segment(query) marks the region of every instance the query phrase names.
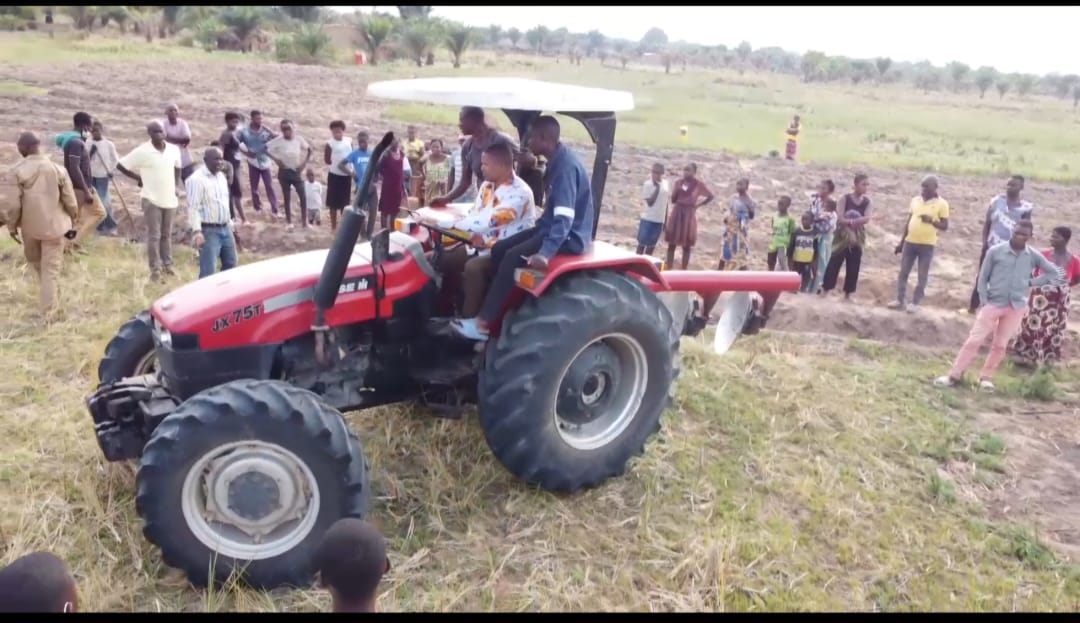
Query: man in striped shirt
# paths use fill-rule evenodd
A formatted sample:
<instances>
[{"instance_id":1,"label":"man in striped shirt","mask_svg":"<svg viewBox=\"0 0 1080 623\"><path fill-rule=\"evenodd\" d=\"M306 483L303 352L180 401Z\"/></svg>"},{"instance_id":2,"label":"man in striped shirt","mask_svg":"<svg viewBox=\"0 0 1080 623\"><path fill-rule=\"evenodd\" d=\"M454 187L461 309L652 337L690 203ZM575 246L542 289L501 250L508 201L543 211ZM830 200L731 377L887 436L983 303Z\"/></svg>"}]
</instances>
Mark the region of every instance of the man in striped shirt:
<instances>
[{"instance_id":1,"label":"man in striped shirt","mask_svg":"<svg viewBox=\"0 0 1080 623\"><path fill-rule=\"evenodd\" d=\"M221 270L227 270L237 265L236 245L231 226L229 182L222 171L223 155L215 148L209 148L204 155L204 164L186 180L185 184L189 211L189 224L193 233L192 243L199 251L200 279L216 272L216 265L220 258Z\"/></svg>"}]
</instances>

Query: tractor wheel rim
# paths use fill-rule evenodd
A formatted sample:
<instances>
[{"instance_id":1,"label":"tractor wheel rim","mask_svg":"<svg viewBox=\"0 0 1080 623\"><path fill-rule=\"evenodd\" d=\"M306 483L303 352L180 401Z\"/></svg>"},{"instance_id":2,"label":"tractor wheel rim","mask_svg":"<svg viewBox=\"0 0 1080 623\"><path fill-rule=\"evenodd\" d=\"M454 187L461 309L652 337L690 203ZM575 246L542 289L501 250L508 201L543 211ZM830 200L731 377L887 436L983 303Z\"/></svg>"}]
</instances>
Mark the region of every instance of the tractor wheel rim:
<instances>
[{"instance_id":1,"label":"tractor wheel rim","mask_svg":"<svg viewBox=\"0 0 1080 623\"><path fill-rule=\"evenodd\" d=\"M217 446L198 459L187 472L182 489L182 513L189 529L202 544L218 554L239 560L261 560L281 555L299 545L311 532L319 515L320 495L318 484L309 467L292 452L278 445L258 440L246 440Z\"/></svg>"},{"instance_id":2,"label":"tractor wheel rim","mask_svg":"<svg viewBox=\"0 0 1080 623\"><path fill-rule=\"evenodd\" d=\"M648 361L644 349L636 339L624 333L613 333L594 339L577 352L561 373L553 415L556 429L562 440L572 448L584 451L596 450L609 444L623 433L635 418L646 393L648 381ZM568 373L585 351L600 343L614 355L617 366L601 366L584 374L582 383L568 383ZM560 413L560 399L567 396L585 408L602 407L602 411L596 413L586 422L577 414Z\"/></svg>"},{"instance_id":3,"label":"tractor wheel rim","mask_svg":"<svg viewBox=\"0 0 1080 623\"><path fill-rule=\"evenodd\" d=\"M153 374L156 370L156 354L154 350L150 350L140 358L136 365L133 376L140 376L149 374Z\"/></svg>"}]
</instances>

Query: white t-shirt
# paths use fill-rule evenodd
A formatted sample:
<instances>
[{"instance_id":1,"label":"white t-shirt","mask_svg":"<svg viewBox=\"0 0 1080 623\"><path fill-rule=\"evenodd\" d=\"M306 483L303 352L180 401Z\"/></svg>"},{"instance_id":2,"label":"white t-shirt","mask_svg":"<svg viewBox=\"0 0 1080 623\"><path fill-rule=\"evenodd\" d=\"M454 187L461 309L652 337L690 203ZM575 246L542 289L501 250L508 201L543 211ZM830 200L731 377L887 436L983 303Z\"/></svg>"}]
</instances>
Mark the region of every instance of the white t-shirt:
<instances>
[{"instance_id":1,"label":"white t-shirt","mask_svg":"<svg viewBox=\"0 0 1080 623\"><path fill-rule=\"evenodd\" d=\"M177 197L176 170L181 169L181 151L176 145L165 143L164 148L161 152L148 140L120 159L119 164L140 176L142 180L142 187L140 197L149 201L159 207L167 209L177 208L180 204Z\"/></svg>"},{"instance_id":2,"label":"white t-shirt","mask_svg":"<svg viewBox=\"0 0 1080 623\"><path fill-rule=\"evenodd\" d=\"M310 182L305 180L304 183L305 196L308 210L313 211L319 210L323 205L324 189L324 185L318 181Z\"/></svg>"},{"instance_id":3,"label":"white t-shirt","mask_svg":"<svg viewBox=\"0 0 1080 623\"><path fill-rule=\"evenodd\" d=\"M345 166L344 160L353 150L353 143L352 138L345 136L339 141L332 138L328 141L331 151L331 159L330 172L337 175L346 176L351 176L350 172Z\"/></svg>"},{"instance_id":4,"label":"white t-shirt","mask_svg":"<svg viewBox=\"0 0 1080 623\"><path fill-rule=\"evenodd\" d=\"M648 200L656 190L656 185L651 178L644 182L642 189L642 200L645 204L645 210L642 216L642 220L660 223L664 222L665 216L671 192L669 179L661 179L660 187L655 202L650 206L647 202Z\"/></svg>"}]
</instances>

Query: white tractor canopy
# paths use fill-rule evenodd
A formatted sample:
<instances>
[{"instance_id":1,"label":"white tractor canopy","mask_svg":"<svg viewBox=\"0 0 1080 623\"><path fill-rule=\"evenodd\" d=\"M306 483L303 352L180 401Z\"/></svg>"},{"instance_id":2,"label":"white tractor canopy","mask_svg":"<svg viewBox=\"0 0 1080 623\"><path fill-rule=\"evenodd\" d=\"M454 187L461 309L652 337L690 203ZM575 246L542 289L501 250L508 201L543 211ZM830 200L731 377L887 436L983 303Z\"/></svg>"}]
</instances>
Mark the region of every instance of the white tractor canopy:
<instances>
[{"instance_id":1,"label":"white tractor canopy","mask_svg":"<svg viewBox=\"0 0 1080 623\"><path fill-rule=\"evenodd\" d=\"M584 125L596 147L596 152L591 181L595 211L593 234L595 239L607 174L614 148L615 112L632 110L634 106L633 96L629 92L587 87L520 78L478 77L449 78L440 77L373 82L367 87L367 95L382 99L421 102L439 105L501 108L517 130L520 142L524 143L531 123L544 112L556 113L576 119Z\"/></svg>"},{"instance_id":2,"label":"white tractor canopy","mask_svg":"<svg viewBox=\"0 0 1080 623\"><path fill-rule=\"evenodd\" d=\"M383 99L414 101L453 106L472 106L513 110L532 111L611 113L632 110L634 106L633 95L628 92L579 86L520 78L477 77L451 78L439 77L375 82L368 86L367 95Z\"/></svg>"}]
</instances>

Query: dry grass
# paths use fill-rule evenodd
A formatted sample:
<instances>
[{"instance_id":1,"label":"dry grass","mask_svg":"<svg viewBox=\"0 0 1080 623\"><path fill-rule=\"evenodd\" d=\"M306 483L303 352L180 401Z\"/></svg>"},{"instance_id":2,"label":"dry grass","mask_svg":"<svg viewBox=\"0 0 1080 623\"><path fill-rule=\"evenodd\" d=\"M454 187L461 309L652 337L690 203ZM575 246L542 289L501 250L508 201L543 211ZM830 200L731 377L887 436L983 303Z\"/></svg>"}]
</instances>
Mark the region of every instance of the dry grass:
<instances>
[{"instance_id":1,"label":"dry grass","mask_svg":"<svg viewBox=\"0 0 1080 623\"><path fill-rule=\"evenodd\" d=\"M662 433L627 475L595 491L567 498L529 490L506 473L491 455L473 418L458 422L434 419L414 407L386 408L347 415L371 461L376 501L372 518L388 535L393 567L379 603L384 611L689 610L1075 610L1080 604L1080 575L1041 544L1031 527L998 522L942 465L959 462L984 475L981 487L999 486L991 459L1009 455L1003 441L976 429L964 395L930 388L926 377L946 363L941 357L862 342L768 333L742 342L727 358L717 359L697 340L685 340L686 370ZM312 590L267 595L237 588L209 594L192 590L143 538L134 508L132 468L103 462L82 399L93 387L98 358L116 326L168 288L146 283L142 248L110 239L96 241L92 255L66 264L64 276L67 320L43 330L31 322L36 290L13 242L0 241L0 292L11 314L0 332L0 394L8 408L0 423L0 535L4 563L35 549L50 549L69 560L77 575L86 609L120 611L309 611L327 608L327 595ZM197 274L190 250L178 246L175 254L185 280ZM1016 402L1007 379L996 404ZM1076 383L1065 372L1058 383Z\"/></svg>"}]
</instances>

